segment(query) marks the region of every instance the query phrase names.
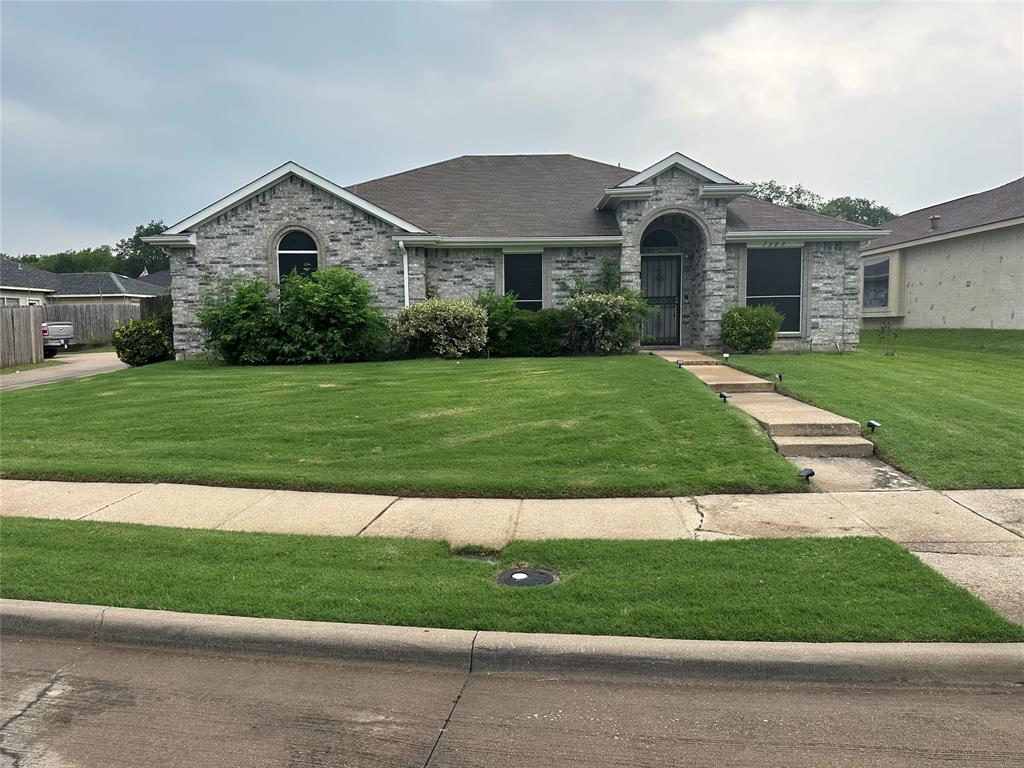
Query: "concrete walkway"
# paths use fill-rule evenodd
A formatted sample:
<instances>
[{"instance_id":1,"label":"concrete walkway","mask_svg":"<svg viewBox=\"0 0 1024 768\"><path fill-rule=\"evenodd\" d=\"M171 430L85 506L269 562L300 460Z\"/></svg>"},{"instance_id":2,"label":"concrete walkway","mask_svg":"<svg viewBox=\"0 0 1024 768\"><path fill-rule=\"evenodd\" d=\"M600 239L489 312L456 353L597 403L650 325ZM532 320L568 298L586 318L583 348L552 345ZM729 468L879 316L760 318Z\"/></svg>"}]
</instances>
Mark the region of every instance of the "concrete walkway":
<instances>
[{"instance_id":1,"label":"concrete walkway","mask_svg":"<svg viewBox=\"0 0 1024 768\"><path fill-rule=\"evenodd\" d=\"M14 390L74 378L78 378L117 371L128 367L118 359L115 352L84 352L82 353L60 354L54 359L61 364L0 375L0 391Z\"/></svg>"},{"instance_id":2,"label":"concrete walkway","mask_svg":"<svg viewBox=\"0 0 1024 768\"><path fill-rule=\"evenodd\" d=\"M884 536L906 547L930 565L989 602L1009 618L1024 624L1024 490L985 490L942 493L928 490L606 499L437 499L166 484L80 483L2 479L0 483L0 515L116 522L205 529L320 535L401 537L446 540L454 546L474 545L498 550L515 540L568 539L685 539L698 540L854 536Z\"/></svg>"}]
</instances>

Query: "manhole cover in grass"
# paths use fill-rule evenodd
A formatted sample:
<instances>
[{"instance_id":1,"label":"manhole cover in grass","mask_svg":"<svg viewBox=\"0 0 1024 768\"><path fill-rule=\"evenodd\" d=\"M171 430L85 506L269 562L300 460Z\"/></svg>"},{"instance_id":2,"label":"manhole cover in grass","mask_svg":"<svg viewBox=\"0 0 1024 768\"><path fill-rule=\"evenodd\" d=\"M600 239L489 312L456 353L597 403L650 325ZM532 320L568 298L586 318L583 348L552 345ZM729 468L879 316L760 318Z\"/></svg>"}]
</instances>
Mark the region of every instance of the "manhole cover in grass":
<instances>
[{"instance_id":1,"label":"manhole cover in grass","mask_svg":"<svg viewBox=\"0 0 1024 768\"><path fill-rule=\"evenodd\" d=\"M551 572L537 569L522 568L508 570L498 574L497 583L504 586L521 587L532 587L552 584L557 581L557 575Z\"/></svg>"}]
</instances>

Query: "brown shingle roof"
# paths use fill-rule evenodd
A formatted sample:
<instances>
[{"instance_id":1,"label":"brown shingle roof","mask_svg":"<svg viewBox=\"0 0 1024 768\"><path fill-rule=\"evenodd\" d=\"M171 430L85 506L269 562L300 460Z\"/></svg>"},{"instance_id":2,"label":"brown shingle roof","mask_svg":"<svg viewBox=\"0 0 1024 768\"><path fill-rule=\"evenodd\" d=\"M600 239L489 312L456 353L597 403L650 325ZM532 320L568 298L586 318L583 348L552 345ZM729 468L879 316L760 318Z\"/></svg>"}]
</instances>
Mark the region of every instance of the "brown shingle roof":
<instances>
[{"instance_id":1,"label":"brown shingle roof","mask_svg":"<svg viewBox=\"0 0 1024 768\"><path fill-rule=\"evenodd\" d=\"M727 231L846 231L862 229L871 230L871 226L840 220L824 215L778 205L751 197L743 196L730 202L727 207Z\"/></svg>"},{"instance_id":2,"label":"brown shingle roof","mask_svg":"<svg viewBox=\"0 0 1024 768\"><path fill-rule=\"evenodd\" d=\"M888 236L872 241L866 248L872 250L883 247L999 222L1024 216L1024 177L995 188L911 212L885 223L880 227L892 231ZM932 230L930 217L934 215L941 216Z\"/></svg>"},{"instance_id":3,"label":"brown shingle roof","mask_svg":"<svg viewBox=\"0 0 1024 768\"><path fill-rule=\"evenodd\" d=\"M616 236L621 234L613 212L594 210L604 189L616 186L635 175L635 171L566 154L533 155L464 156L347 187L349 191L436 235L447 237L571 237ZM727 205L727 228L731 231L827 231L872 229L866 226L741 196Z\"/></svg>"},{"instance_id":4,"label":"brown shingle roof","mask_svg":"<svg viewBox=\"0 0 1024 768\"><path fill-rule=\"evenodd\" d=\"M347 187L349 191L439 236L504 237L549 237L619 236L620 232L613 212L594 210L603 190L616 185L633 175L635 171L566 154L540 155L464 156Z\"/></svg>"}]
</instances>

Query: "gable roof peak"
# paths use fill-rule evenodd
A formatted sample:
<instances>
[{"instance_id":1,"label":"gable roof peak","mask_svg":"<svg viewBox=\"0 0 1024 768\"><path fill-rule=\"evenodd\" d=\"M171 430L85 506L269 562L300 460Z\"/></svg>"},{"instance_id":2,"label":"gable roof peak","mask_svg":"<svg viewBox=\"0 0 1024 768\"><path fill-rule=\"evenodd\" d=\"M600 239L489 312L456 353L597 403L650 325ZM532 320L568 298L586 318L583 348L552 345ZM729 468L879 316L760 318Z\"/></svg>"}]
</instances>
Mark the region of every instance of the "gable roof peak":
<instances>
[{"instance_id":1,"label":"gable roof peak","mask_svg":"<svg viewBox=\"0 0 1024 768\"><path fill-rule=\"evenodd\" d=\"M675 152L665 158L643 170L621 183L619 187L628 187L637 186L672 168L680 168L697 176L711 183L722 184L733 184L738 183L733 179L731 179L679 152Z\"/></svg>"}]
</instances>

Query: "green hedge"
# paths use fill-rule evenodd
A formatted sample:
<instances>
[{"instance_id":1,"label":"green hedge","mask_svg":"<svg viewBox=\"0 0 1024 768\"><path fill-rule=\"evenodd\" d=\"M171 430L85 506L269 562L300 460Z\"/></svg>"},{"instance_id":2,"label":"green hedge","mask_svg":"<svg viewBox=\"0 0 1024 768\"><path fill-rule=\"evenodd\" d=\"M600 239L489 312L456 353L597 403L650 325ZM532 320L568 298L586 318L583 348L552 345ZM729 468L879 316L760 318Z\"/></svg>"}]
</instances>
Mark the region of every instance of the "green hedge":
<instances>
[{"instance_id":1,"label":"green hedge","mask_svg":"<svg viewBox=\"0 0 1024 768\"><path fill-rule=\"evenodd\" d=\"M769 350L776 341L784 317L771 305L737 307L729 310L722 317L722 333L725 346L735 351L747 353Z\"/></svg>"}]
</instances>

